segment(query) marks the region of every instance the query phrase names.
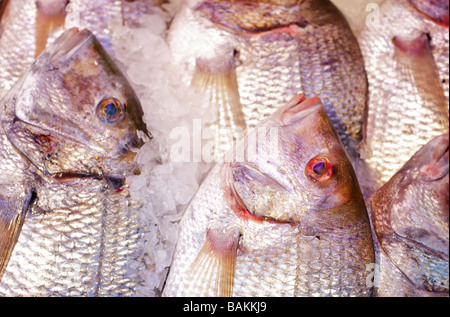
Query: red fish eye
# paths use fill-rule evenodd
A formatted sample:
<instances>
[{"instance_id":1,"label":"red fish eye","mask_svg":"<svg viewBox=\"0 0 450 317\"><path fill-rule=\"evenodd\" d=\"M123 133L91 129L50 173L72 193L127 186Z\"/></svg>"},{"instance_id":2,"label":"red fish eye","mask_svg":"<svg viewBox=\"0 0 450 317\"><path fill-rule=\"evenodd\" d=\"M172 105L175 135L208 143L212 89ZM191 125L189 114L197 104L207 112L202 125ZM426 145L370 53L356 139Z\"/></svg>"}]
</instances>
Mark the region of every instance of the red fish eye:
<instances>
[{"instance_id":1,"label":"red fish eye","mask_svg":"<svg viewBox=\"0 0 450 317\"><path fill-rule=\"evenodd\" d=\"M315 157L309 161L306 167L305 172L306 174L311 180L321 182L327 181L332 176L333 172L333 168L330 162L327 158L323 157Z\"/></svg>"},{"instance_id":2,"label":"red fish eye","mask_svg":"<svg viewBox=\"0 0 450 317\"><path fill-rule=\"evenodd\" d=\"M125 108L123 104L117 99L113 97L103 99L98 105L97 108L97 112L99 117L103 122L108 123L115 123L122 120L125 115Z\"/></svg>"}]
</instances>

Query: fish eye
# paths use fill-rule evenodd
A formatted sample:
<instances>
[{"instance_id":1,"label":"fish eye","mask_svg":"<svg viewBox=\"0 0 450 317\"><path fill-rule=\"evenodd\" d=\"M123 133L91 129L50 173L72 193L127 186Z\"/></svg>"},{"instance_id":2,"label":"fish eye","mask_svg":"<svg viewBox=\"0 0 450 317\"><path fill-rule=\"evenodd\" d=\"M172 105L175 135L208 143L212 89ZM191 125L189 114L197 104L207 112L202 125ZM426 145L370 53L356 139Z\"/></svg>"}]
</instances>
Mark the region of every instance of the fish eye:
<instances>
[{"instance_id":1,"label":"fish eye","mask_svg":"<svg viewBox=\"0 0 450 317\"><path fill-rule=\"evenodd\" d=\"M315 157L308 162L305 171L306 175L313 181L322 182L326 181L332 177L333 173L333 169L332 165L329 160L325 157L317 156L319 157Z\"/></svg>"},{"instance_id":2,"label":"fish eye","mask_svg":"<svg viewBox=\"0 0 450 317\"><path fill-rule=\"evenodd\" d=\"M98 104L97 109L97 113L99 117L103 122L108 123L115 123L120 121L124 118L125 114L125 106L117 99L113 97L109 97L104 99Z\"/></svg>"}]
</instances>

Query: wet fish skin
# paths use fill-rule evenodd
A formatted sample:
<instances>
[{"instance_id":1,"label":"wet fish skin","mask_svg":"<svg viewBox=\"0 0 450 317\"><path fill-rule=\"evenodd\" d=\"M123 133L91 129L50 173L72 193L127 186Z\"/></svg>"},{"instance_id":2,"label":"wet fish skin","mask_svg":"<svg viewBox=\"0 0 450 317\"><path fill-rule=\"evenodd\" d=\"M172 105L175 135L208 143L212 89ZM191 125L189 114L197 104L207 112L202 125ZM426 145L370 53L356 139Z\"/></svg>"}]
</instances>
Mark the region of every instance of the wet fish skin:
<instances>
[{"instance_id":1,"label":"wet fish skin","mask_svg":"<svg viewBox=\"0 0 450 317\"><path fill-rule=\"evenodd\" d=\"M448 133L449 125L448 117L449 111L448 97L449 93L449 42L448 27L437 24L417 11L409 2L421 2L402 0L397 1L386 0L379 8L379 24L367 25L358 37L368 76L369 90L369 99L366 131L361 154L368 166L375 172L376 190L392 177L414 153L435 136ZM429 7L434 1L427 1Z\"/></svg>"},{"instance_id":2,"label":"wet fish skin","mask_svg":"<svg viewBox=\"0 0 450 317\"><path fill-rule=\"evenodd\" d=\"M173 261L162 296L369 296L372 290L366 283L366 265L374 261L373 244L368 220L361 192L348 156L318 97L307 99L301 94L254 128L214 167L201 186L188 207L180 224L180 234ZM247 151L258 137L257 155L253 156ZM268 138L274 130L277 142L275 146ZM320 175L312 174L315 168L321 168L326 170L317 171ZM248 153L240 158L232 153Z\"/></svg>"},{"instance_id":3,"label":"wet fish skin","mask_svg":"<svg viewBox=\"0 0 450 317\"><path fill-rule=\"evenodd\" d=\"M242 135L241 131L254 126L290 100L292 96L301 91L308 97L319 96L348 151L357 156L357 146L362 137L362 128L366 107L367 82L362 58L357 42L344 18L329 1L209 1L186 1L169 28L168 41L173 53L173 61L182 67L185 80L201 90L210 93L211 105L217 113L215 154L220 158Z\"/></svg>"},{"instance_id":4,"label":"wet fish skin","mask_svg":"<svg viewBox=\"0 0 450 317\"><path fill-rule=\"evenodd\" d=\"M133 89L89 30L68 29L46 49L1 101L1 155L3 162L0 173L0 272L3 276L0 282L0 294L6 296L132 296L139 281L138 269L130 270L129 266L135 260L141 230L127 208L126 176L133 173L135 152L142 144L145 134L149 134L142 120L142 109Z\"/></svg>"},{"instance_id":5,"label":"wet fish skin","mask_svg":"<svg viewBox=\"0 0 450 317\"><path fill-rule=\"evenodd\" d=\"M66 0L16 0L14 1L5 1L3 5L4 12L0 20L0 98L4 96L26 69L32 64L34 60L42 51L45 47L47 43L52 41L61 34L64 25Z\"/></svg>"},{"instance_id":6,"label":"wet fish skin","mask_svg":"<svg viewBox=\"0 0 450 317\"><path fill-rule=\"evenodd\" d=\"M376 276L376 296L448 296L449 288L449 268L448 261L449 239L449 154L448 150L449 142L448 133L434 138L424 146L385 184L367 201L367 208L372 221L377 261L380 266L379 276Z\"/></svg>"},{"instance_id":7,"label":"wet fish skin","mask_svg":"<svg viewBox=\"0 0 450 317\"><path fill-rule=\"evenodd\" d=\"M7 1L3 0L0 5L0 12L5 9L0 21L0 98L8 91L21 75L33 62L43 49L64 31L72 27L87 28L95 35L110 56L114 59L114 52L112 48L113 34L112 29L115 24L124 24L138 26L142 21L142 16L154 10L159 2L158 0L142 0L136 1L114 0L91 1L85 0L23 0Z\"/></svg>"}]
</instances>

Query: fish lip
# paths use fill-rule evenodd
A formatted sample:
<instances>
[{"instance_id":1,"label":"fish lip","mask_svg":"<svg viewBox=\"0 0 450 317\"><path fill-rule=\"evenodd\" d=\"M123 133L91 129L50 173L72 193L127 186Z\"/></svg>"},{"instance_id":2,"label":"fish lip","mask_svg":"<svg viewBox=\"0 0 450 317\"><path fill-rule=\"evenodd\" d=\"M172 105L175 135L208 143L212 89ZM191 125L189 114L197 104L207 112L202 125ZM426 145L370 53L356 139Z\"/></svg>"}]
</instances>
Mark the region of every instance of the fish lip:
<instances>
[{"instance_id":1,"label":"fish lip","mask_svg":"<svg viewBox=\"0 0 450 317\"><path fill-rule=\"evenodd\" d=\"M317 108L323 107L322 103L319 97L315 96L310 98L306 98L304 94L297 94L283 107L280 110L280 120L283 125L286 126L293 124L303 119L309 115L317 110Z\"/></svg>"},{"instance_id":2,"label":"fish lip","mask_svg":"<svg viewBox=\"0 0 450 317\"><path fill-rule=\"evenodd\" d=\"M59 68L64 64L82 47L87 43L92 41L94 37L93 33L86 29L79 30L77 27L72 27L64 32L62 35L55 40L53 49L50 53L50 65L55 69Z\"/></svg>"}]
</instances>

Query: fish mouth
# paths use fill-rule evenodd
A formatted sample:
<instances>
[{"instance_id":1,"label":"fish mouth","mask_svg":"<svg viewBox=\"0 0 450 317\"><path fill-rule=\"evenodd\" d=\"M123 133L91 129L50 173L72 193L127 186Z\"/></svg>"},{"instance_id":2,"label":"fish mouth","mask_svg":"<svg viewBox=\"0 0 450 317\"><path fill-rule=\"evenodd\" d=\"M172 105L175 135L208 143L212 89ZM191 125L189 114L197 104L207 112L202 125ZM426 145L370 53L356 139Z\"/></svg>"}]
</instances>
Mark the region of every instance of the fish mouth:
<instances>
[{"instance_id":1,"label":"fish mouth","mask_svg":"<svg viewBox=\"0 0 450 317\"><path fill-rule=\"evenodd\" d=\"M88 173L66 172L58 172L53 174L46 174L58 180L63 181L68 181L72 179L77 179L88 178L98 180L102 180L106 181L110 188L112 188L117 191L121 191L125 186L125 177L119 177L107 175L100 173Z\"/></svg>"},{"instance_id":2,"label":"fish mouth","mask_svg":"<svg viewBox=\"0 0 450 317\"><path fill-rule=\"evenodd\" d=\"M285 125L289 125L299 121L315 111L323 105L319 97L315 96L307 99L303 93L301 93L294 96L285 106L281 108L280 113L281 111L280 118L281 122Z\"/></svg>"},{"instance_id":3,"label":"fish mouth","mask_svg":"<svg viewBox=\"0 0 450 317\"><path fill-rule=\"evenodd\" d=\"M93 42L94 35L89 30L85 29L80 31L76 26L65 31L61 36L56 39L50 52L50 63L54 68L58 68L64 64L82 47L87 43Z\"/></svg>"},{"instance_id":4,"label":"fish mouth","mask_svg":"<svg viewBox=\"0 0 450 317\"><path fill-rule=\"evenodd\" d=\"M429 164L422 166L421 170L426 180L431 181L435 181L441 179L449 174L449 134L445 134L435 138L432 142L435 143L431 161Z\"/></svg>"}]
</instances>

